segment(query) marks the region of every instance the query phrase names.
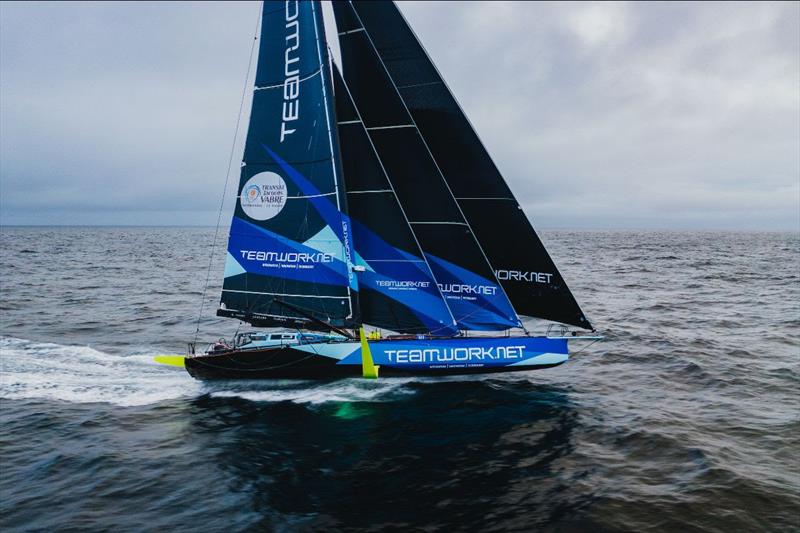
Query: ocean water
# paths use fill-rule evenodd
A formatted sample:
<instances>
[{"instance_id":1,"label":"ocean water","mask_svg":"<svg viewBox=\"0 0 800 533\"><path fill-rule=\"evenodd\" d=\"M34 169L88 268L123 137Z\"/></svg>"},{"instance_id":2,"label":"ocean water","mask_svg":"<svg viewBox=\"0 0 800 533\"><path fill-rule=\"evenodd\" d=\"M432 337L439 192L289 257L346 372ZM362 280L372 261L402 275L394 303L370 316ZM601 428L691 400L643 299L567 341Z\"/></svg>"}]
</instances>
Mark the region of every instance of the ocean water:
<instances>
[{"instance_id":1,"label":"ocean water","mask_svg":"<svg viewBox=\"0 0 800 533\"><path fill-rule=\"evenodd\" d=\"M3 531L248 531L412 530L477 531L800 531L800 235L788 233L615 232L545 231L541 235L589 317L608 338L575 354L570 362L554 369L485 377L360 380L200 383L180 369L153 364L153 354L182 352L193 335L203 289L213 228L2 228L0 254L0 526ZM220 289L222 253L213 265L201 340L232 335L237 323L212 317ZM544 332L545 324L532 322L529 327Z\"/></svg>"}]
</instances>

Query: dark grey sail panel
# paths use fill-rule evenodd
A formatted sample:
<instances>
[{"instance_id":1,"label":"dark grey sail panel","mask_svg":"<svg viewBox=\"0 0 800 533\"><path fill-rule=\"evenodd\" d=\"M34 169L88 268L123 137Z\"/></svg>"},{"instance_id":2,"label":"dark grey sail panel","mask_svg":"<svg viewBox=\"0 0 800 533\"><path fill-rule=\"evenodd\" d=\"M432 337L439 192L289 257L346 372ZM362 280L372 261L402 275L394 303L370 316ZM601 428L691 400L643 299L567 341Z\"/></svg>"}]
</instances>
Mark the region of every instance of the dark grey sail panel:
<instances>
[{"instance_id":1,"label":"dark grey sail panel","mask_svg":"<svg viewBox=\"0 0 800 533\"><path fill-rule=\"evenodd\" d=\"M424 49L393 2L389 1L353 1L352 5L359 21L367 31L447 182L517 312L522 314L593 329L496 166ZM346 80L351 65L345 62Z\"/></svg>"},{"instance_id":2,"label":"dark grey sail panel","mask_svg":"<svg viewBox=\"0 0 800 533\"><path fill-rule=\"evenodd\" d=\"M370 35L361 27L354 27L359 18L347 2L335 2L333 6L339 27L348 29L339 33L345 80L365 126L401 205L419 242L426 259L454 317L461 329L496 330L519 326L519 320L438 168L392 80L370 40Z\"/></svg>"},{"instance_id":3,"label":"dark grey sail panel","mask_svg":"<svg viewBox=\"0 0 800 533\"><path fill-rule=\"evenodd\" d=\"M382 166L375 150L338 70L334 67L334 86L340 143L350 219L354 238L359 289L359 304L363 323L402 333L449 335L457 333L457 326L447 306Z\"/></svg>"},{"instance_id":4,"label":"dark grey sail panel","mask_svg":"<svg viewBox=\"0 0 800 533\"><path fill-rule=\"evenodd\" d=\"M398 128L371 131L371 135L382 161L390 176L396 176L400 178L393 180L398 196L410 200L402 203L411 222L436 222L464 224L464 220L444 181L440 179L431 179L432 176L438 176L438 171L434 162L425 152L418 131L414 128Z\"/></svg>"},{"instance_id":5,"label":"dark grey sail panel","mask_svg":"<svg viewBox=\"0 0 800 533\"><path fill-rule=\"evenodd\" d=\"M237 318L263 326L276 325L315 328L322 321L338 326L351 326L357 322L356 280L352 272L350 239L336 133L331 80L319 1L299 2L290 0L264 2L255 87L236 205L229 236L228 251L219 315Z\"/></svg>"}]
</instances>

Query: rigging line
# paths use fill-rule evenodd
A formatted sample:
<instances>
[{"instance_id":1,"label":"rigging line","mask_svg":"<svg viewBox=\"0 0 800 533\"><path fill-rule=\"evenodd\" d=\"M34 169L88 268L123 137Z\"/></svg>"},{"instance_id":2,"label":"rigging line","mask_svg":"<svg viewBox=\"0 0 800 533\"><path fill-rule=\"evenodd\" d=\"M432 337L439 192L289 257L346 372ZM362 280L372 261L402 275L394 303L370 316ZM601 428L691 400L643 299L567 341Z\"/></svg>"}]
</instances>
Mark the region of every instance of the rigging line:
<instances>
[{"instance_id":1,"label":"rigging line","mask_svg":"<svg viewBox=\"0 0 800 533\"><path fill-rule=\"evenodd\" d=\"M398 86L398 89L413 88L425 86L437 85L438 84L443 84L443 82L441 81L433 81L435 82L431 82L412 84Z\"/></svg>"},{"instance_id":2,"label":"rigging line","mask_svg":"<svg viewBox=\"0 0 800 533\"><path fill-rule=\"evenodd\" d=\"M282 88L286 85L282 81L281 83L272 85L255 87L254 90L255 91L265 90L277 88ZM298 80L298 84L302 82L310 79L314 77L322 72L322 67L319 68L312 73L305 77Z\"/></svg>"},{"instance_id":3,"label":"rigging line","mask_svg":"<svg viewBox=\"0 0 800 533\"><path fill-rule=\"evenodd\" d=\"M596 339L583 347L579 350L573 353L572 355L573 357L577 355L587 348L600 341L602 339Z\"/></svg>"},{"instance_id":4,"label":"rigging line","mask_svg":"<svg viewBox=\"0 0 800 533\"><path fill-rule=\"evenodd\" d=\"M201 303L196 326L193 342L196 344L199 333L208 285L213 262L214 253L227 191L236 146L237 142L250 74L252 69L252 61L261 23L261 13L259 13L249 56L248 62L248 66L244 83L235 130L230 152L222 198L220 204L208 265L206 278L201 298Z\"/></svg>"},{"instance_id":5,"label":"rigging line","mask_svg":"<svg viewBox=\"0 0 800 533\"><path fill-rule=\"evenodd\" d=\"M334 148L332 124L336 125L335 108L328 104L328 95L324 73L320 78L329 144L329 148L332 155L332 165L336 203L336 208L339 213L343 236L349 232L344 220L342 203L346 198L339 194L340 169L334 157L338 150L338 137L336 149ZM348 318L352 318L355 313L351 286L355 275L352 270L354 251L351 244L343 249L347 263L348 281L347 289L348 299ZM311 3L311 12L314 25L314 29L318 59L321 72L327 64L323 60L323 49L321 45L325 41L324 20L322 24L322 34L320 38L318 15L314 3ZM325 54L328 61L327 65L330 69L330 57L326 49ZM332 119L330 115L332 110L334 114Z\"/></svg>"}]
</instances>

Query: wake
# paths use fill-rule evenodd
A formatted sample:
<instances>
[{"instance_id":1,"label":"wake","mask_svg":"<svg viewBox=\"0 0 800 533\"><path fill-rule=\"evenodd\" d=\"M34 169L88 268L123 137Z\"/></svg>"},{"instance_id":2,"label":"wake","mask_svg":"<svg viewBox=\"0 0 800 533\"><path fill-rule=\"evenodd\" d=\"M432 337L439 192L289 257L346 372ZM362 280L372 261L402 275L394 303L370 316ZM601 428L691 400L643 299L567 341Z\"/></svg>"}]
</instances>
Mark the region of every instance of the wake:
<instances>
[{"instance_id":1,"label":"wake","mask_svg":"<svg viewBox=\"0 0 800 533\"><path fill-rule=\"evenodd\" d=\"M182 369L158 364L153 361L154 354L146 350L128 355L109 354L90 347L39 342L11 337L0 337L0 399L36 399L83 403L105 403L127 407L190 399L205 395L221 398L239 398L256 402L290 402L302 404L322 404L330 402L371 402L394 401L415 393L409 385L418 379L365 380L356 378L326 382L291 380L199 382L193 379Z\"/></svg>"}]
</instances>

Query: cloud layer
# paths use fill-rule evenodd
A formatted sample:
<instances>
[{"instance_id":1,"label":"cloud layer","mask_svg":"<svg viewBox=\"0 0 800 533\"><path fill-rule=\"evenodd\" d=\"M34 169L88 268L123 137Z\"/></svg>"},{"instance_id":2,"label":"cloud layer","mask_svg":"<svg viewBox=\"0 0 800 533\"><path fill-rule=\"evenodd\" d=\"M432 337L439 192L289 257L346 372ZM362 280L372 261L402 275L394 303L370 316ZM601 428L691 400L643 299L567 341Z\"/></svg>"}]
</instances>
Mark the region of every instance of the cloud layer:
<instances>
[{"instance_id":1,"label":"cloud layer","mask_svg":"<svg viewBox=\"0 0 800 533\"><path fill-rule=\"evenodd\" d=\"M648 3L404 2L399 5L451 87L529 215L538 227L613 227L797 229L800 224L800 3ZM259 5L252 3L7 3L0 4L0 203L2 223L95 224L215 224Z\"/></svg>"}]
</instances>

